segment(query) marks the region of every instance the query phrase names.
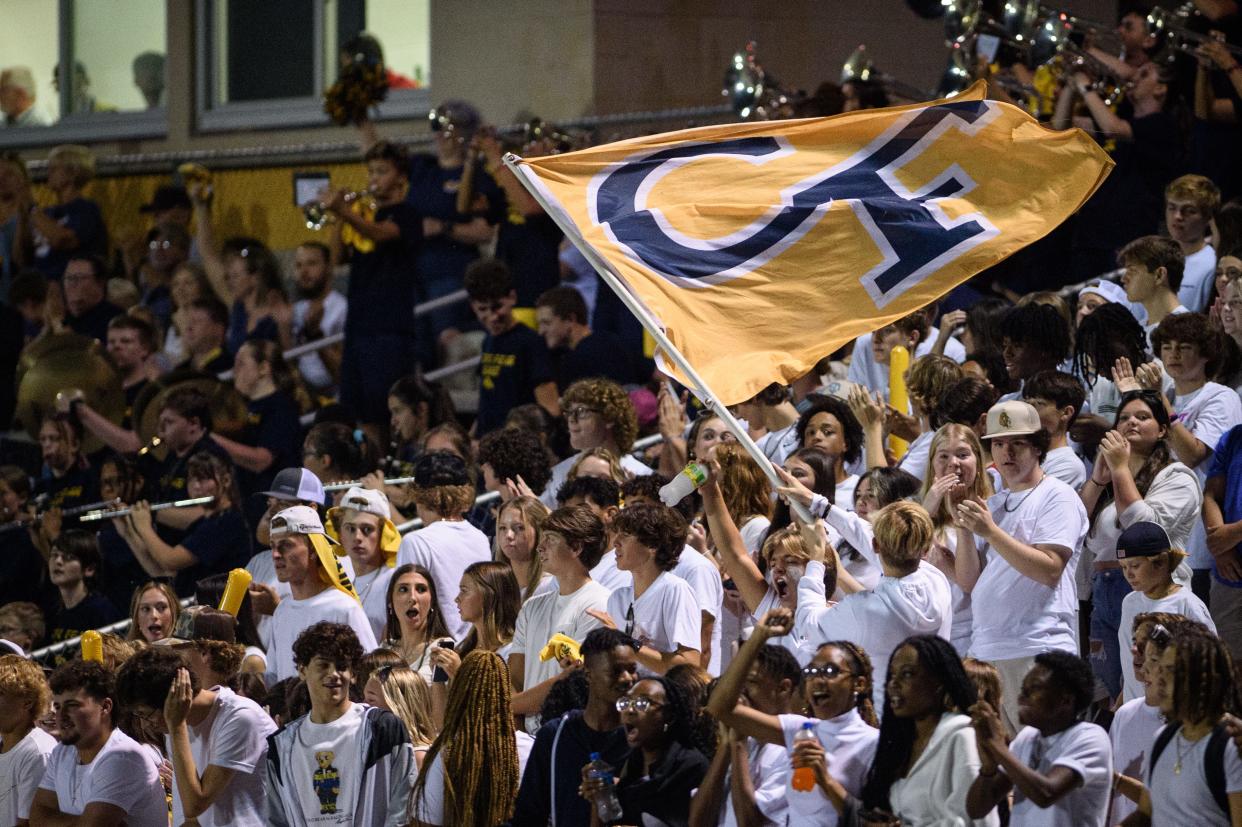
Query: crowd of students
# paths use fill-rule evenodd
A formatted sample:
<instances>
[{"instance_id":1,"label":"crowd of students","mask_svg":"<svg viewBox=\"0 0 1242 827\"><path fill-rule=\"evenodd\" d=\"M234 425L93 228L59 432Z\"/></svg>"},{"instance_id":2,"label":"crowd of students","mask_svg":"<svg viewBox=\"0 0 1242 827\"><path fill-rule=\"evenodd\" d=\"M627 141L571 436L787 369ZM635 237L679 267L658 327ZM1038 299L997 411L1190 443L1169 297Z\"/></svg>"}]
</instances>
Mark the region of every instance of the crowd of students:
<instances>
[{"instance_id":1,"label":"crowd of students","mask_svg":"<svg viewBox=\"0 0 1242 827\"><path fill-rule=\"evenodd\" d=\"M372 215L339 189L321 194L332 234L294 250L291 303L278 256L257 238L216 239L210 185L163 186L147 208L155 222L141 245L109 247L106 216L86 196L94 161L83 147L60 147L48 160L54 206L38 207L19 158L0 157L0 277L13 367L20 345L70 331L99 339L120 374L130 411L117 423L70 391L39 425L40 467L0 467L0 824L540 825L576 824L1242 825L1242 728L1236 659L1242 655L1242 216L1234 125L1242 69L1211 43L1184 77L1159 60L1160 35L1127 6L1118 28L1127 50L1109 66L1132 81L1130 99L1114 112L1077 75L1065 80L1052 121L1087 126L1110 143L1118 166L1093 201L1059 231L932 304L847 344L790 385L773 384L732 410L778 475L771 479L719 417L654 369L638 324L499 161L502 147L469 104L453 100L436 109L434 152L414 156L362 125ZM201 383L177 386L154 402L159 444L141 442L132 409L175 369L221 375L247 402L246 428L221 434L218 408ZM424 371L455 358L471 338L481 347L477 410L465 414ZM660 490L692 460L708 474L696 492L669 506ZM908 408L891 405L891 354L908 350ZM252 580L236 612L219 610L230 569L245 568ZM345 342L286 362L284 349L340 331ZM844 108L882 103L882 90L852 80ZM464 288L469 301L414 314L414 305ZM104 628L102 659L81 657L80 634ZM81 506L126 504L125 516L82 521ZM1226 3L1203 3L1227 30L1238 15ZM349 269L346 294L333 290L335 268ZM185 498L210 498L197 506L151 508ZM1194 118L1177 117L1193 85ZM558 151L543 137L522 153Z\"/></svg>"}]
</instances>

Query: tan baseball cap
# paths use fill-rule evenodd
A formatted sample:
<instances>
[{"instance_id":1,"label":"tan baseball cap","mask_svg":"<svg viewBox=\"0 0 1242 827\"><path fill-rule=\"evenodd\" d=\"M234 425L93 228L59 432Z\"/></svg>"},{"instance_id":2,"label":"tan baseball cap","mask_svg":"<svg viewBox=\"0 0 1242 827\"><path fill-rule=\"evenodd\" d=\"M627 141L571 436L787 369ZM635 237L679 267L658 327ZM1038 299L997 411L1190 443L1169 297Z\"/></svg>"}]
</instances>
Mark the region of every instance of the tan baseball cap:
<instances>
[{"instance_id":1,"label":"tan baseball cap","mask_svg":"<svg viewBox=\"0 0 1242 827\"><path fill-rule=\"evenodd\" d=\"M995 404L987 413L985 441L996 437L1022 436L1033 434L1041 430L1042 426L1037 410L1027 402L1015 400Z\"/></svg>"}]
</instances>

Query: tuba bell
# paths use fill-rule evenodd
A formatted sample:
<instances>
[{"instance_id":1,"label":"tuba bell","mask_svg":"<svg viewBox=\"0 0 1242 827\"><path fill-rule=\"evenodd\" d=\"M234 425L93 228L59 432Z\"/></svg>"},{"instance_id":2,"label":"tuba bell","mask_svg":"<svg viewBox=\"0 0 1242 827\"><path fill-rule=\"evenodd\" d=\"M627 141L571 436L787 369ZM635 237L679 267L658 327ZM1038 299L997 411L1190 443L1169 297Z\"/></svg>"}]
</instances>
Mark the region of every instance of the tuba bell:
<instances>
[{"instance_id":1,"label":"tuba bell","mask_svg":"<svg viewBox=\"0 0 1242 827\"><path fill-rule=\"evenodd\" d=\"M782 110L793 102L794 96L781 87L777 80L763 69L756 56L756 43L751 40L743 50L734 54L727 69L722 86L722 96L728 98L732 109L739 117L745 119L768 120L783 117Z\"/></svg>"},{"instance_id":2,"label":"tuba bell","mask_svg":"<svg viewBox=\"0 0 1242 827\"><path fill-rule=\"evenodd\" d=\"M843 65L839 83L843 85L855 82L878 83L894 96L915 102L922 102L932 98L927 91L898 80L877 68L867 52L866 46L862 43L851 53Z\"/></svg>"}]
</instances>

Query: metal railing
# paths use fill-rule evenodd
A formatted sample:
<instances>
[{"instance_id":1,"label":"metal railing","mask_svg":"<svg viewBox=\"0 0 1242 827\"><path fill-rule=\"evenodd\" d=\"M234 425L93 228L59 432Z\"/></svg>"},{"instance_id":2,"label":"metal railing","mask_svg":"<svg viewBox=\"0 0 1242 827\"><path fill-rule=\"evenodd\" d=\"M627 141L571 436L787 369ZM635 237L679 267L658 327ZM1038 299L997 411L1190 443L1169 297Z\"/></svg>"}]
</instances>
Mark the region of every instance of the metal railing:
<instances>
[{"instance_id":1,"label":"metal railing","mask_svg":"<svg viewBox=\"0 0 1242 827\"><path fill-rule=\"evenodd\" d=\"M79 647L81 643L81 637L79 636L44 647L33 651L30 656L32 660L39 661L47 660L75 647ZM109 634L124 635L128 632L132 622L130 618L126 618L95 630L101 634ZM180 600L180 606L182 610L197 603L195 598L191 597Z\"/></svg>"}]
</instances>

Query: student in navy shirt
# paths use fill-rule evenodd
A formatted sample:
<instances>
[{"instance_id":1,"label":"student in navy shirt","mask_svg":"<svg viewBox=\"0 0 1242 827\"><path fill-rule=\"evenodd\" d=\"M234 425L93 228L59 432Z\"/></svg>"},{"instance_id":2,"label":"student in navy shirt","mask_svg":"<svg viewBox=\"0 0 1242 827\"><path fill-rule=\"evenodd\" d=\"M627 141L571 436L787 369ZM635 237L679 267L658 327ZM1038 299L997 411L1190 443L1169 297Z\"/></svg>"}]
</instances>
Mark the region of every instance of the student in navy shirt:
<instances>
[{"instance_id":1,"label":"student in navy shirt","mask_svg":"<svg viewBox=\"0 0 1242 827\"><path fill-rule=\"evenodd\" d=\"M109 321L125 311L106 300L107 275L104 263L96 256L84 254L73 254L62 269L65 310L64 325L75 333L94 338L106 344Z\"/></svg>"},{"instance_id":2,"label":"student in navy shirt","mask_svg":"<svg viewBox=\"0 0 1242 827\"><path fill-rule=\"evenodd\" d=\"M555 382L560 393L578 379L600 377L609 379L620 385L643 382L645 378L637 364L641 359L641 352L627 352L619 338L609 332L593 331L589 325L586 303L581 294L573 287L561 286L544 291L537 299L536 314L539 330L551 354Z\"/></svg>"},{"instance_id":3,"label":"student in navy shirt","mask_svg":"<svg viewBox=\"0 0 1242 827\"><path fill-rule=\"evenodd\" d=\"M516 297L507 265L495 258L472 263L466 272L465 283L472 309L487 333L482 349L480 371L480 395L474 435L481 436L502 426L510 410L521 405L536 402L555 416L559 414L558 395L544 341L537 333L517 321L513 314Z\"/></svg>"},{"instance_id":4,"label":"student in navy shirt","mask_svg":"<svg viewBox=\"0 0 1242 827\"><path fill-rule=\"evenodd\" d=\"M203 516L193 523L178 544L171 545L163 541L155 531L149 504L141 502L134 506L130 515L114 520L120 534L148 574L153 577L175 576L175 588L179 596L191 595L198 580L245 564L251 553L249 534L239 506L239 496L228 461L203 451L190 458L187 469L189 497L215 497L214 501L203 507Z\"/></svg>"},{"instance_id":5,"label":"student in navy shirt","mask_svg":"<svg viewBox=\"0 0 1242 827\"><path fill-rule=\"evenodd\" d=\"M98 591L96 584L101 572L102 564L100 552L94 534L76 529L71 529L62 532L52 543L48 564L49 578L57 591L56 597L46 614L49 618L48 629L48 641L53 644L78 637L85 631L103 627L122 618L122 613ZM61 656L60 663L68 657Z\"/></svg>"},{"instance_id":6,"label":"student in navy shirt","mask_svg":"<svg viewBox=\"0 0 1242 827\"><path fill-rule=\"evenodd\" d=\"M350 269L345 326L345 341L340 372L340 401L365 423L384 423L388 421L387 394L394 381L413 371L419 356L413 308L421 296L416 260L423 242L422 219L417 209L405 200L409 162L403 147L380 141L366 152L369 191L379 207L371 220L349 208L342 190L333 191L326 207L339 219L334 225L330 244L334 263L349 255ZM374 243L373 249L342 248L342 230L347 224L355 235Z\"/></svg>"},{"instance_id":7,"label":"student in navy shirt","mask_svg":"<svg viewBox=\"0 0 1242 827\"><path fill-rule=\"evenodd\" d=\"M83 197L82 192L95 175L95 158L85 146L63 145L52 149L48 156L46 186L55 194L56 204L41 210L31 209L30 216L35 245L34 266L50 279L60 279L72 254L103 255L107 248L107 231L98 203Z\"/></svg>"}]
</instances>

